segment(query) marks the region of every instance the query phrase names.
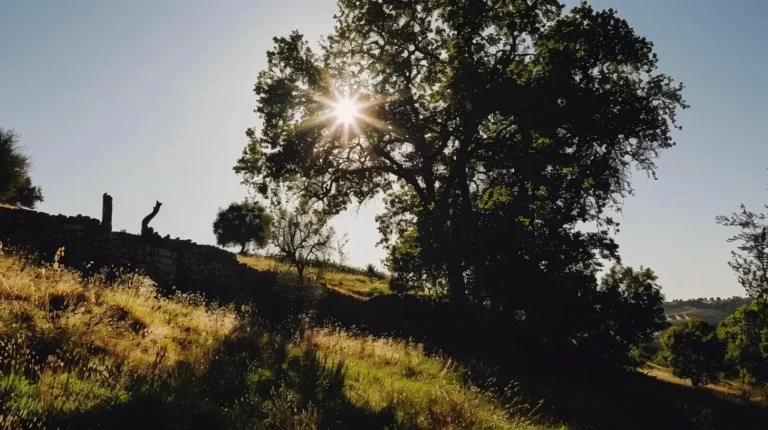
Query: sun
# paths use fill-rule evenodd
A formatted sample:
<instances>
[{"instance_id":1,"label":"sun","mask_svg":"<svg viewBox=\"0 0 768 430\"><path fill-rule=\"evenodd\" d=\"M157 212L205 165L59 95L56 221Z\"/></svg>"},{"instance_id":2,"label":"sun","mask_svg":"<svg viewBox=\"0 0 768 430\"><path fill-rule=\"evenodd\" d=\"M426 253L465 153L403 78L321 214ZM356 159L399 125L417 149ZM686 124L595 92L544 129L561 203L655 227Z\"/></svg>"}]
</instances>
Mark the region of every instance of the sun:
<instances>
[{"instance_id":1,"label":"sun","mask_svg":"<svg viewBox=\"0 0 768 430\"><path fill-rule=\"evenodd\" d=\"M357 102L356 98L351 97L347 94L338 97L332 104L332 115L335 117L338 124L347 127L355 125L356 121L361 115L360 110L361 106Z\"/></svg>"},{"instance_id":2,"label":"sun","mask_svg":"<svg viewBox=\"0 0 768 430\"><path fill-rule=\"evenodd\" d=\"M331 97L317 96L316 100L322 109L318 115L309 117L302 123L301 127L305 128L321 126L326 127L328 139L339 137L344 141L348 141L353 138L363 136L369 127L392 132L399 132L398 130L372 115L372 107L386 103L388 98L384 96L371 97L358 92L342 91L333 88Z\"/></svg>"}]
</instances>

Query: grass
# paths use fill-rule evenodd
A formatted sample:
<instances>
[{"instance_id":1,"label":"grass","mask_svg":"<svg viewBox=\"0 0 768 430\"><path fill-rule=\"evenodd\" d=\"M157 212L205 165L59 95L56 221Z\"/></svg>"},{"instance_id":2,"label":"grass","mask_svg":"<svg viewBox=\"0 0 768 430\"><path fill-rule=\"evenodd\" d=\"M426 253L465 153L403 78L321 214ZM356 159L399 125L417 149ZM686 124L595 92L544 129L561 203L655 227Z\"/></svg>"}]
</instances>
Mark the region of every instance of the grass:
<instances>
[{"instance_id":1,"label":"grass","mask_svg":"<svg viewBox=\"0 0 768 430\"><path fill-rule=\"evenodd\" d=\"M514 389L509 389L505 395L494 396L470 384L460 368L451 359L426 356L421 345L408 343L400 340L376 338L369 336L355 336L342 331L330 330L315 330L307 336L308 343L317 346L322 357L332 362L344 362L348 371L344 391L354 405L378 412L390 410L394 412L399 422L410 428L495 428L499 429L544 428L532 425L530 417L536 412L521 404Z\"/></svg>"},{"instance_id":2,"label":"grass","mask_svg":"<svg viewBox=\"0 0 768 430\"><path fill-rule=\"evenodd\" d=\"M724 395L735 397L746 400L768 408L768 399L765 398L763 393L758 390L751 388L746 389L741 385L732 381L722 380L716 383L707 384L704 388ZM670 369L651 363L647 363L640 371L659 380L682 386L692 387L691 380L679 378L673 375Z\"/></svg>"},{"instance_id":3,"label":"grass","mask_svg":"<svg viewBox=\"0 0 768 430\"><path fill-rule=\"evenodd\" d=\"M337 270L324 270L316 268L308 268L306 276L325 283L328 287L347 294L363 299L381 295L391 294L388 284L388 279L380 277L373 277L363 274L361 269L358 273L349 273L359 271L351 270L346 272ZM284 263L276 259L262 256L238 256L238 260L258 270L268 270L280 272L295 272L295 269Z\"/></svg>"},{"instance_id":4,"label":"grass","mask_svg":"<svg viewBox=\"0 0 768 430\"><path fill-rule=\"evenodd\" d=\"M16 256L0 254L0 428L225 428L304 429L327 428L412 428L435 429L494 428L505 429L532 428L529 413L512 392L503 395L471 385L459 367L444 358L425 355L420 346L393 340L356 336L347 332L306 328L302 330L266 330L250 309L207 304L198 295L159 296L149 279L124 273L111 282L104 275L85 280L77 273L59 267L38 265Z\"/></svg>"}]
</instances>

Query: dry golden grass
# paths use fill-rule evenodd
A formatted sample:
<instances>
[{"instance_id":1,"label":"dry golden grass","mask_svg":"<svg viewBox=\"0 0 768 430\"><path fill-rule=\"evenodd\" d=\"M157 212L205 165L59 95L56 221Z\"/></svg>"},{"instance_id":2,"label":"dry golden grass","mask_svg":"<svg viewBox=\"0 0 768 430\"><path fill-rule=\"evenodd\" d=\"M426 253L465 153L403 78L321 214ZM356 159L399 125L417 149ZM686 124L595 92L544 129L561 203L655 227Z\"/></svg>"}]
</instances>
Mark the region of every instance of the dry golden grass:
<instances>
[{"instance_id":1,"label":"dry golden grass","mask_svg":"<svg viewBox=\"0 0 768 430\"><path fill-rule=\"evenodd\" d=\"M313 268L308 268L306 276L319 281L324 281L326 285L330 288L364 299L379 295L391 294L391 290L389 289L387 279L375 278L360 274L353 274L330 270L323 271ZM295 272L295 269L273 258L260 256L250 257L242 256L238 256L239 261L245 263L258 270L267 270L281 272Z\"/></svg>"},{"instance_id":2,"label":"dry golden grass","mask_svg":"<svg viewBox=\"0 0 768 430\"><path fill-rule=\"evenodd\" d=\"M741 386L735 383L728 381L719 381L721 382L705 385L706 389L731 396L735 396L764 406L768 406L768 402L761 393L755 392L750 390L746 390ZM679 385L688 386L692 386L691 381L686 379L679 378L673 375L670 369L649 363L640 370L644 373L663 381Z\"/></svg>"},{"instance_id":3,"label":"dry golden grass","mask_svg":"<svg viewBox=\"0 0 768 430\"><path fill-rule=\"evenodd\" d=\"M426 356L420 346L393 340L356 336L339 331L308 330L303 337L282 338L279 334L267 332L239 316L232 308L207 305L197 296L159 297L149 279L126 274L110 284L99 278L85 280L75 272L53 266L37 266L17 256L0 255L0 428L72 426L70 420L107 410L106 416L135 416L143 407L136 396L152 395L150 403L164 405L151 417L142 418L155 423L178 423L193 406L228 422L231 428L274 428L279 421L283 428L325 428L322 418L359 420L362 414L379 423L395 423L404 428L443 429L491 428L508 429L532 428L527 410L516 404L514 398L483 391L465 381L459 368L444 358ZM233 394L242 403L226 403ZM334 377L340 363L345 371ZM320 405L317 400L337 396Z\"/></svg>"},{"instance_id":4,"label":"dry golden grass","mask_svg":"<svg viewBox=\"0 0 768 430\"><path fill-rule=\"evenodd\" d=\"M109 288L97 281L83 282L77 273L62 269L34 266L17 257L0 256L0 271L5 282L0 287L0 336L10 335L22 325L26 331L59 338L71 339L83 345L89 345L122 362L135 371L143 371L149 366L173 366L182 361L192 364L201 363L208 352L207 347L230 333L236 322L233 311L221 308L210 309L200 300L170 300L157 297L151 281L145 278L129 276Z\"/></svg>"},{"instance_id":5,"label":"dry golden grass","mask_svg":"<svg viewBox=\"0 0 768 430\"><path fill-rule=\"evenodd\" d=\"M330 330L317 330L309 333L307 342L318 347L322 356L333 362L344 361L347 372L345 391L352 404L375 411L394 410L400 423L417 428L463 429L468 428L499 429L544 428L532 424L531 415L536 412L519 403L519 398L514 391L509 391L504 399L479 389L463 379L461 371L451 360L440 357L431 357L425 354L421 345L396 340L352 335L345 332Z\"/></svg>"}]
</instances>

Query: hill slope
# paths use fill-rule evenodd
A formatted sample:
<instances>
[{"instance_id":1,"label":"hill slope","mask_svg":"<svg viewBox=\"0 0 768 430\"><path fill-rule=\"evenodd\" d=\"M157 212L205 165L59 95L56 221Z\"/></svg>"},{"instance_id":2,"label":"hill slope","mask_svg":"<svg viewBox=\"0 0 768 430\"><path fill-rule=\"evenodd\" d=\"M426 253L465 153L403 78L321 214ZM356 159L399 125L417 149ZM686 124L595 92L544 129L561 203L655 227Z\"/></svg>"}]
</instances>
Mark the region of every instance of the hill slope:
<instances>
[{"instance_id":1,"label":"hill slope","mask_svg":"<svg viewBox=\"0 0 768 430\"><path fill-rule=\"evenodd\" d=\"M0 427L82 428L275 428L298 429L331 428L531 428L527 420L519 417L523 410L510 408L510 399L501 399L466 382L461 370L445 359L425 355L420 347L397 341L358 336L334 330L268 330L246 309L207 305L198 296L178 294L169 298L159 297L149 280L126 273L111 283L101 278L83 280L78 274L55 266L36 266L19 257L0 256Z\"/></svg>"}]
</instances>

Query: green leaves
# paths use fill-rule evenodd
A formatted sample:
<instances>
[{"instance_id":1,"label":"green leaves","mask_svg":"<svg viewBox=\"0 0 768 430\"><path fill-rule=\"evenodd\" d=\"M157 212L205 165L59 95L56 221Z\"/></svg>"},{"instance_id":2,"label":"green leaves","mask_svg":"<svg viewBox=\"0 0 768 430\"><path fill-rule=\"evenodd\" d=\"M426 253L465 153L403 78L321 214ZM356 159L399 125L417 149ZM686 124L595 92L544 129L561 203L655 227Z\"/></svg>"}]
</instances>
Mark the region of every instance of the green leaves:
<instances>
[{"instance_id":1,"label":"green leaves","mask_svg":"<svg viewBox=\"0 0 768 430\"><path fill-rule=\"evenodd\" d=\"M605 214L632 191L629 179L635 167L654 175L656 156L674 144L671 137L678 109L686 108L681 86L656 71L658 60L649 41L641 37L614 11L597 11L583 3L564 15L562 5L554 0L490 2L479 0L416 0L400 1L340 0L334 30L315 53L299 33L277 39L255 87L262 128L248 132L249 142L235 169L246 183L264 194L286 188L322 205L325 213L336 214L351 205L384 194L387 214L378 218L384 244L392 251L418 249L405 267L415 270L415 262L447 281L455 299L515 308L533 306L539 295L524 290L517 279L539 276L574 276L596 290L597 255L617 257L617 248L606 232L582 235L574 230L581 223L616 226ZM358 121L345 135L324 119L325 108L320 100L331 97L334 89L356 94L367 106L361 111L369 121ZM572 289L560 297L582 297Z\"/></svg>"},{"instance_id":2,"label":"green leaves","mask_svg":"<svg viewBox=\"0 0 768 430\"><path fill-rule=\"evenodd\" d=\"M246 201L239 203L233 203L224 209L220 209L213 224L213 229L218 245L228 247L241 246L240 252L245 252L250 245L261 249L266 245L272 223L272 219L263 206L257 202Z\"/></svg>"},{"instance_id":3,"label":"green leaves","mask_svg":"<svg viewBox=\"0 0 768 430\"><path fill-rule=\"evenodd\" d=\"M671 327L662 334L661 339L665 360L670 364L674 375L683 378L691 379L692 384L696 386L712 382L717 380L718 374L722 367L723 347L717 337L714 327L695 317L682 324Z\"/></svg>"},{"instance_id":4,"label":"green leaves","mask_svg":"<svg viewBox=\"0 0 768 430\"><path fill-rule=\"evenodd\" d=\"M725 358L730 365L738 371L742 381L749 384L768 385L768 303L761 300L755 300L748 304L743 306L734 313L720 323L717 332L718 336L727 346Z\"/></svg>"},{"instance_id":5,"label":"green leaves","mask_svg":"<svg viewBox=\"0 0 768 430\"><path fill-rule=\"evenodd\" d=\"M18 135L11 130L4 130L0 127L0 201L33 209L37 203L44 201L40 187L34 186L30 178L31 160L22 150L18 142Z\"/></svg>"}]
</instances>

